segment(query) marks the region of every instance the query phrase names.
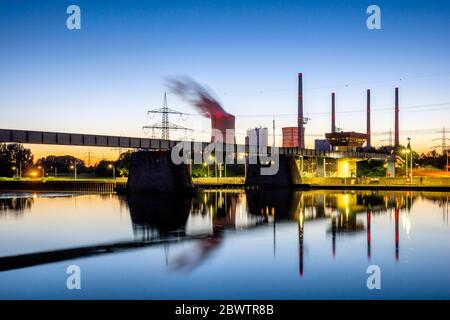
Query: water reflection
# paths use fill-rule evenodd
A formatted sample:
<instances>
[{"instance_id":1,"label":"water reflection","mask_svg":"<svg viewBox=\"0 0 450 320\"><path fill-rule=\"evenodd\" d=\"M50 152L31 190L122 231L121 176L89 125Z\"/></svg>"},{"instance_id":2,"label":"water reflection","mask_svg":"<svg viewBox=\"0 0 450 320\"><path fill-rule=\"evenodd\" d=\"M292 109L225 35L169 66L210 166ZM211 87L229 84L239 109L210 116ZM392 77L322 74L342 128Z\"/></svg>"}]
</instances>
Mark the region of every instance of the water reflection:
<instances>
[{"instance_id":1,"label":"water reflection","mask_svg":"<svg viewBox=\"0 0 450 320\"><path fill-rule=\"evenodd\" d=\"M23 214L25 210L30 209L33 204L34 201L33 197L24 197L11 196L7 197L0 197L0 215L5 215L10 214L15 215L19 215Z\"/></svg>"},{"instance_id":2,"label":"water reflection","mask_svg":"<svg viewBox=\"0 0 450 320\"><path fill-rule=\"evenodd\" d=\"M298 228L298 274L304 277L306 242L308 235L309 221L321 220L325 227L324 231L329 243L329 255L335 259L338 254L341 239L363 235L365 241L367 261L370 261L374 253L372 249L372 241L373 217L380 215L393 216L393 256L396 261L400 261L400 220L408 238L411 230L410 210L419 199L436 204L443 209L443 223L448 225L448 193L421 192L349 191L312 191L304 192L289 190L234 190L232 191L204 191L193 197L186 197L174 195L149 195L112 196L98 195L101 202L119 198L120 208L128 209L134 243L127 242L108 244L99 247L97 242L76 252L77 256L97 254L114 251L116 247L123 249L134 248L136 242L145 244L155 242L164 243L165 263L171 271L192 271L211 257L214 252L223 245L226 231L231 230L245 230L265 226L273 227L273 256L277 256L277 224L296 222ZM0 215L15 212L22 214L32 209L36 196L23 194L9 195L3 194L0 198ZM170 245L174 239L180 240L195 238L191 249L175 253L169 257ZM59 259L58 253L64 251L55 248L52 262ZM76 254L64 252L64 257ZM44 264L47 260L39 258Z\"/></svg>"},{"instance_id":3,"label":"water reflection","mask_svg":"<svg viewBox=\"0 0 450 320\"><path fill-rule=\"evenodd\" d=\"M185 228L192 205L192 198L167 194L162 195L129 195L126 200L128 204L132 225L134 235L137 240L148 241L165 237L169 235L177 234L179 236L185 236Z\"/></svg>"}]
</instances>

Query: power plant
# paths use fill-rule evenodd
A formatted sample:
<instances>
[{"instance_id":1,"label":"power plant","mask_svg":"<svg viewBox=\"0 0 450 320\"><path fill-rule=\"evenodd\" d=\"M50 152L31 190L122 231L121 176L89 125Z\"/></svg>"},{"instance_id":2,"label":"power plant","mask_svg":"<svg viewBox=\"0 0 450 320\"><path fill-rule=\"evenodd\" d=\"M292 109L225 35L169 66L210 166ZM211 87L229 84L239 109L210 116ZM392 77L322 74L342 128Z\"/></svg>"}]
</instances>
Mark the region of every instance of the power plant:
<instances>
[{"instance_id":1,"label":"power plant","mask_svg":"<svg viewBox=\"0 0 450 320\"><path fill-rule=\"evenodd\" d=\"M343 131L336 127L336 92L331 92L331 132L325 134L325 138L335 151L356 151L356 149L365 146L368 150L372 148L371 129L371 90L367 88L366 109L366 133L362 133L351 131ZM297 123L297 127L282 127L282 147L305 149L305 126L309 119L303 116L303 78L302 73L298 73L298 98ZM395 130L394 135L394 146L399 146L400 142L399 137L399 89L397 86L395 89L394 114L395 118L394 123ZM321 139L317 139L315 145L318 147L328 149L329 146Z\"/></svg>"}]
</instances>

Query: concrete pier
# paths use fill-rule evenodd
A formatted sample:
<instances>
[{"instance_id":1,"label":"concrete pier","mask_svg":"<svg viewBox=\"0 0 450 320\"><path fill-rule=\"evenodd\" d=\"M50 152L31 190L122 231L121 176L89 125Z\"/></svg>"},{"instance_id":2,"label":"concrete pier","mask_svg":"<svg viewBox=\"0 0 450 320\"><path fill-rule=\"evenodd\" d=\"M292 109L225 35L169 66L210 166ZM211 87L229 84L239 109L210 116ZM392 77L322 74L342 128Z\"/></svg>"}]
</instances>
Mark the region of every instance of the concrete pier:
<instances>
[{"instance_id":1,"label":"concrete pier","mask_svg":"<svg viewBox=\"0 0 450 320\"><path fill-rule=\"evenodd\" d=\"M296 185L301 184L301 178L295 160L294 156L284 155L280 155L278 161L279 168L277 173L273 175L261 175L261 168L265 164L261 164L258 159L258 164L247 164L247 174L245 182L245 185L249 186L270 187L290 187Z\"/></svg>"},{"instance_id":2,"label":"concrete pier","mask_svg":"<svg viewBox=\"0 0 450 320\"><path fill-rule=\"evenodd\" d=\"M188 166L184 164L176 165L171 161L171 151L140 151L132 154L130 164L127 188L127 193L151 193L160 192L187 193L192 192L194 188Z\"/></svg>"},{"instance_id":3,"label":"concrete pier","mask_svg":"<svg viewBox=\"0 0 450 320\"><path fill-rule=\"evenodd\" d=\"M326 159L323 157L317 157L316 160L316 176L319 177L325 177L326 175Z\"/></svg>"}]
</instances>

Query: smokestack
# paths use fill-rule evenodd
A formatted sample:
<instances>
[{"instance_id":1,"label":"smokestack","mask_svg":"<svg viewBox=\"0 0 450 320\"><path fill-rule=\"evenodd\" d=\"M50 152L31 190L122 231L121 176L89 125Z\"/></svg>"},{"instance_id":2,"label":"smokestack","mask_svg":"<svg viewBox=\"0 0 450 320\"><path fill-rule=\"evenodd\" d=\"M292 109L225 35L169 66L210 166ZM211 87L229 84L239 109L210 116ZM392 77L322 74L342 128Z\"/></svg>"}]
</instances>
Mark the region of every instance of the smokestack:
<instances>
[{"instance_id":1,"label":"smokestack","mask_svg":"<svg viewBox=\"0 0 450 320\"><path fill-rule=\"evenodd\" d=\"M371 148L371 107L371 99L370 95L371 93L370 89L367 89L367 122L366 126L367 132L367 148Z\"/></svg>"},{"instance_id":2,"label":"smokestack","mask_svg":"<svg viewBox=\"0 0 450 320\"><path fill-rule=\"evenodd\" d=\"M395 89L395 137L394 146L399 146L400 142L399 144L399 89L397 86Z\"/></svg>"},{"instance_id":3,"label":"smokestack","mask_svg":"<svg viewBox=\"0 0 450 320\"><path fill-rule=\"evenodd\" d=\"M304 128L303 107L303 98L302 77L302 73L299 73L298 76L298 128L298 146L301 150L305 148L304 132Z\"/></svg>"},{"instance_id":4,"label":"smokestack","mask_svg":"<svg viewBox=\"0 0 450 320\"><path fill-rule=\"evenodd\" d=\"M332 133L336 132L335 119L336 121L335 108L335 94L336 93L332 92L331 97L331 108L332 106L331 115L331 131Z\"/></svg>"},{"instance_id":5,"label":"smokestack","mask_svg":"<svg viewBox=\"0 0 450 320\"><path fill-rule=\"evenodd\" d=\"M235 141L234 130L235 132L235 117L227 112L225 110L214 96L211 91L189 78L185 78L181 80L172 79L168 81L168 85L171 90L185 100L194 105L199 112L206 117L211 119L211 129L212 133L211 138L211 142L222 141L229 143L231 141ZM227 134L227 130L233 133L232 135Z\"/></svg>"}]
</instances>

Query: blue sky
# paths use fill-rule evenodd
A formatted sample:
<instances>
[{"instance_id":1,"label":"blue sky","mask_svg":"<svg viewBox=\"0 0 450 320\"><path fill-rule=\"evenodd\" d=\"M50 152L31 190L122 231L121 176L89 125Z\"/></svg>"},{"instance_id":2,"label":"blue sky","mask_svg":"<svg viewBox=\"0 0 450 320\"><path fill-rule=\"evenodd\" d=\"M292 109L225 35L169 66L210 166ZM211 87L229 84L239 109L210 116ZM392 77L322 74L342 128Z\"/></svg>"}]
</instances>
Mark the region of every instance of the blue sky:
<instances>
[{"instance_id":1,"label":"blue sky","mask_svg":"<svg viewBox=\"0 0 450 320\"><path fill-rule=\"evenodd\" d=\"M0 127L142 136L141 128L146 122L146 109L161 107L167 77L188 75L213 89L227 111L236 115L239 135L252 125L270 126L274 114L279 135L281 126L295 125L297 73L304 72L305 110L311 117L306 134L321 134L329 130L330 91L336 91L338 126L346 130L365 131L365 93L367 88L372 88L373 132L384 132L393 127L393 114L381 110L393 106L394 87L399 85L401 109L400 127L425 150L436 135L414 135L411 130L439 128L450 123L450 2L444 1L268 1L19 1L1 0L0 5ZM75 3L81 8L82 30L66 29L66 7ZM382 30L366 29L366 9L372 3L381 7ZM172 118L173 122L189 127L202 128L205 137L209 121L190 115L187 120ZM169 106L188 113L195 113L193 108L173 95L169 95ZM380 135L372 138L374 145L388 137ZM308 137L307 146L312 147L314 137ZM400 138L406 140L406 133Z\"/></svg>"}]
</instances>

